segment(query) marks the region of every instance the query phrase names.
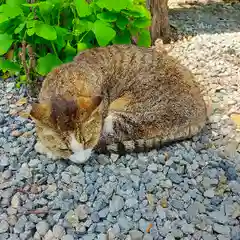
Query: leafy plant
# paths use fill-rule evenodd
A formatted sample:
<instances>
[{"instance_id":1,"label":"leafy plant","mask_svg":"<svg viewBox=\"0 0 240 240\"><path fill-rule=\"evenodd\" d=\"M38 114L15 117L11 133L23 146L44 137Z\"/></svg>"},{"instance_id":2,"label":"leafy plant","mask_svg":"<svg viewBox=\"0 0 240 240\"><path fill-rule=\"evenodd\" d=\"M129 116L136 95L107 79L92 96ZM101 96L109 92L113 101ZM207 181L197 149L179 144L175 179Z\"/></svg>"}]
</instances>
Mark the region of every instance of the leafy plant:
<instances>
[{"instance_id":1,"label":"leafy plant","mask_svg":"<svg viewBox=\"0 0 240 240\"><path fill-rule=\"evenodd\" d=\"M26 0L6 0L5 3L0 5L0 68L3 73L8 72L20 75L23 80L30 81L39 76L44 76L55 67L63 63L70 62L78 52L97 46L105 46L113 44L129 44L134 40L137 45L144 46L150 46L151 42L150 38L150 34L148 29L151 23L151 17L150 13L145 7L142 0L121 0L117 1L109 0L93 0L89 3L85 0L40 0L34 3L27 3Z\"/></svg>"}]
</instances>

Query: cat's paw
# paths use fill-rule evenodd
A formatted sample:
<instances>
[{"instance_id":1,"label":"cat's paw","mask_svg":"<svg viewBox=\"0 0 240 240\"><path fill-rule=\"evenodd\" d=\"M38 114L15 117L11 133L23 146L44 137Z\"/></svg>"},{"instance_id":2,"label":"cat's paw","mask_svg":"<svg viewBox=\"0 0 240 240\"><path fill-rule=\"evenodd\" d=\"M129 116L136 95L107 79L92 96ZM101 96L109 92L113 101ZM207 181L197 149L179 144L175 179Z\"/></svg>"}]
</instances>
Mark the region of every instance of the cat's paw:
<instances>
[{"instance_id":1,"label":"cat's paw","mask_svg":"<svg viewBox=\"0 0 240 240\"><path fill-rule=\"evenodd\" d=\"M55 160L59 159L59 157L55 155L48 149L39 141L35 144L34 148L35 150L35 151L41 154L45 155L50 159Z\"/></svg>"},{"instance_id":2,"label":"cat's paw","mask_svg":"<svg viewBox=\"0 0 240 240\"><path fill-rule=\"evenodd\" d=\"M69 157L69 160L75 163L80 164L85 163L90 157L92 153L92 149L87 149L80 151L76 152Z\"/></svg>"},{"instance_id":3,"label":"cat's paw","mask_svg":"<svg viewBox=\"0 0 240 240\"><path fill-rule=\"evenodd\" d=\"M41 154L45 154L47 152L47 148L39 141L38 140L34 147L35 151Z\"/></svg>"}]
</instances>

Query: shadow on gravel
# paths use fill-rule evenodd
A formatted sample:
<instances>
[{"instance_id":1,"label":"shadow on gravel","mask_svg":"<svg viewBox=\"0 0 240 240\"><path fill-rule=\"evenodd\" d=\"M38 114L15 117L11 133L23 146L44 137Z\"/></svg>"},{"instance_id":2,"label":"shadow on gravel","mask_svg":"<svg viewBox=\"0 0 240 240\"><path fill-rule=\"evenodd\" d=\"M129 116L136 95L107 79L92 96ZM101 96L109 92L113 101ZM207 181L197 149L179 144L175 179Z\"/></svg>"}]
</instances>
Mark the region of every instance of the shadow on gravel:
<instances>
[{"instance_id":1,"label":"shadow on gravel","mask_svg":"<svg viewBox=\"0 0 240 240\"><path fill-rule=\"evenodd\" d=\"M179 7L171 8L169 10L169 16L170 24L176 28L179 33L183 33L185 35L210 34L225 33L240 32L240 3L225 4L227 3L218 3L211 3L203 4L199 3L195 4L182 4L178 3Z\"/></svg>"}]
</instances>

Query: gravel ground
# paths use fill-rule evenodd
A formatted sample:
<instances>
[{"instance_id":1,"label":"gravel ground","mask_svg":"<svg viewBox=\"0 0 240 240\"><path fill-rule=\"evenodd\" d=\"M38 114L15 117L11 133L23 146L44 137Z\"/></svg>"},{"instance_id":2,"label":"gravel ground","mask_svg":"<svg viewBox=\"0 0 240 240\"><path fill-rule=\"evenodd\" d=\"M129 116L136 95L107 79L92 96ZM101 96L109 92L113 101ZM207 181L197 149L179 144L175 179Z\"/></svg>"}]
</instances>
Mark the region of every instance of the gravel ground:
<instances>
[{"instance_id":1,"label":"gravel ground","mask_svg":"<svg viewBox=\"0 0 240 240\"><path fill-rule=\"evenodd\" d=\"M15 90L13 81L0 82L0 205L0 240L58 239L65 240L81 239L86 240L124 239L141 240L181 239L212 240L240 240L240 132L237 125L231 120L231 113L240 113L240 90L239 86L240 74L240 18L234 18L240 11L240 5L224 6L218 16L219 6L204 9L189 9L189 16L186 10L181 13L174 13L169 17L175 19L174 24L181 27L183 32L197 34L188 40L175 43L172 54L179 57L196 75L213 101L213 114L208 125L202 133L191 141L185 141L147 154L129 155L116 161L116 156L112 155L110 159L103 155L91 160L84 166L79 166L63 161L53 162L42 155L38 155L33 149L35 141L34 124L18 113L29 106L23 102L24 90ZM199 21L194 25L192 18L196 17L197 11ZM239 119L235 114L235 121Z\"/></svg>"}]
</instances>

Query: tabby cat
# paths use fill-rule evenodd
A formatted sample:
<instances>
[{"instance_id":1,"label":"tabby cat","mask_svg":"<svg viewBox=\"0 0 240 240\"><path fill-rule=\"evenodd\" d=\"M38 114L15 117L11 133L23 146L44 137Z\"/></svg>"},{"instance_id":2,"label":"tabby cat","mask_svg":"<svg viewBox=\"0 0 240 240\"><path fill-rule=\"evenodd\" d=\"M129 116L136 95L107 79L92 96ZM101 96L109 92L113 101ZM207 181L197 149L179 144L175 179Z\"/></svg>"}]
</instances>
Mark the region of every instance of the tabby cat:
<instances>
[{"instance_id":1,"label":"tabby cat","mask_svg":"<svg viewBox=\"0 0 240 240\"><path fill-rule=\"evenodd\" d=\"M39 96L39 103L34 103L30 114L36 125L38 141L35 147L36 151L45 154L52 159L66 158L78 163L84 163L90 156L93 151L123 152L146 151L170 142L190 138L200 132L207 120L207 109L199 88L191 72L164 51L158 51L154 48L147 48L130 45L113 45L106 47L99 47L86 50L77 55L72 62L63 64L48 74L43 83Z\"/></svg>"}]
</instances>

